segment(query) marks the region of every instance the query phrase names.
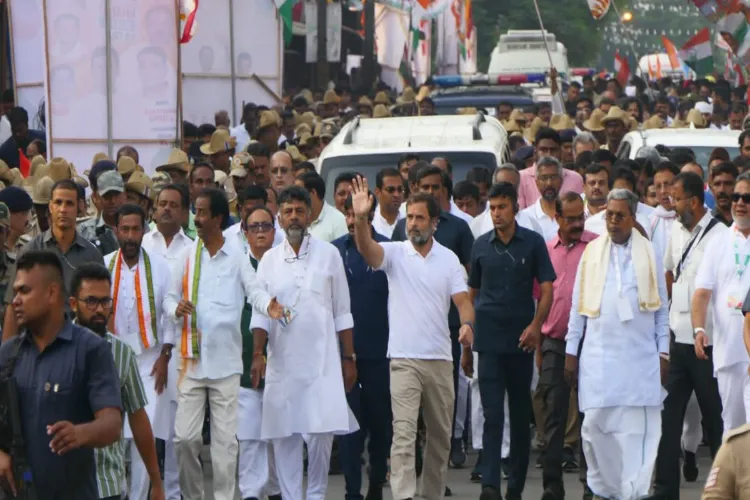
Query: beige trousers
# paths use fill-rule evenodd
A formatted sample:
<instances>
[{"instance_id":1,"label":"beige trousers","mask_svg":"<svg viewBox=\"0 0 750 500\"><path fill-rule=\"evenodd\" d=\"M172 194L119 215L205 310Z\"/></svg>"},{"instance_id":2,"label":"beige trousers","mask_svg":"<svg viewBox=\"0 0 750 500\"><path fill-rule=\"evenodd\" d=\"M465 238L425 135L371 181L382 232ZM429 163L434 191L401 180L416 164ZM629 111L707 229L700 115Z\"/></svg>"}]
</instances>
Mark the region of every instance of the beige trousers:
<instances>
[{"instance_id":1,"label":"beige trousers","mask_svg":"<svg viewBox=\"0 0 750 500\"><path fill-rule=\"evenodd\" d=\"M178 405L175 427L175 447L179 470L180 489L184 500L204 500L203 472L199 460L200 453L203 445L202 434L206 404L210 404L210 427L211 439L210 450L213 475L213 499L218 500L234 500L236 481L238 446L236 435L237 431L238 399L240 374L216 380L184 378L178 386Z\"/></svg>"},{"instance_id":2,"label":"beige trousers","mask_svg":"<svg viewBox=\"0 0 750 500\"><path fill-rule=\"evenodd\" d=\"M445 478L449 458L454 400L453 375L453 362L445 360L392 359L390 363L390 379L393 421L393 438L391 452L391 469L390 484L394 500L403 500L420 496L428 500L438 500L444 498ZM421 492L417 493L417 486L415 466L415 443L420 405L422 406L426 431Z\"/></svg>"}]
</instances>

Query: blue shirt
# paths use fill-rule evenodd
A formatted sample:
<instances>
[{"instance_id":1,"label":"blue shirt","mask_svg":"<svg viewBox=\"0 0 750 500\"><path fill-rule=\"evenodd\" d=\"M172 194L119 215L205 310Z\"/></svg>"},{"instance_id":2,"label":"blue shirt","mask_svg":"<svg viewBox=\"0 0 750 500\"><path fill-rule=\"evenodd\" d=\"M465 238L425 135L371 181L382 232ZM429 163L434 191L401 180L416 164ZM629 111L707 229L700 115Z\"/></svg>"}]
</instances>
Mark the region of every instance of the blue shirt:
<instances>
[{"instance_id":1,"label":"blue shirt","mask_svg":"<svg viewBox=\"0 0 750 500\"><path fill-rule=\"evenodd\" d=\"M47 435L46 427L60 421L69 421L75 425L93 421L95 412L105 408L116 408L122 410L120 384L110 346L105 339L84 328L67 321L53 342L40 353L28 332L0 345L0 364L6 364L20 344L19 355L13 372L18 384L26 450L39 500L88 500L98 498L95 470L94 452L92 448L80 448L61 455L54 454L49 447L52 437Z\"/></svg>"},{"instance_id":2,"label":"blue shirt","mask_svg":"<svg viewBox=\"0 0 750 500\"><path fill-rule=\"evenodd\" d=\"M351 236L347 234L331 242L339 251L343 260L350 292L351 310L354 321L354 327L353 331L355 352L358 359L385 359L387 355L389 326L388 319L388 281L384 271L376 271L369 267L358 250L355 242ZM391 241L373 230L372 237L378 243Z\"/></svg>"},{"instance_id":3,"label":"blue shirt","mask_svg":"<svg viewBox=\"0 0 750 500\"><path fill-rule=\"evenodd\" d=\"M445 211L441 211L439 218L438 225L434 235L435 240L452 251L458 257L459 261L463 266L467 267L470 263L474 238L468 223L462 219ZM458 311L454 304L451 301L449 315L449 326L453 337L457 338L457 331L460 327L461 323ZM392 237L392 241L406 241L408 238L406 234L406 218L399 220L394 229Z\"/></svg>"},{"instance_id":4,"label":"blue shirt","mask_svg":"<svg viewBox=\"0 0 750 500\"><path fill-rule=\"evenodd\" d=\"M534 278L540 283L555 281L556 277L545 242L539 234L516 224L516 230L507 246L498 238L495 229L478 237L473 248L469 278L469 287L479 290L475 313L475 327L474 350L478 352L509 353L521 353L518 345L521 334L534 318L535 308L532 292Z\"/></svg>"}]
</instances>

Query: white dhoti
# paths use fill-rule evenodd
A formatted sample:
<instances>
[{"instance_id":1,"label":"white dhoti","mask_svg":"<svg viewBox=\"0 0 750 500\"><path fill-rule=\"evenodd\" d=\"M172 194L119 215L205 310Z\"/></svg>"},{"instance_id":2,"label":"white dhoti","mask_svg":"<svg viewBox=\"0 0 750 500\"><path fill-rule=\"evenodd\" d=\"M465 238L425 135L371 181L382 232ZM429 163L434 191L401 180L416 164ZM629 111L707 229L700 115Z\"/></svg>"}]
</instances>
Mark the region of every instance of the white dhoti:
<instances>
[{"instance_id":1,"label":"white dhoti","mask_svg":"<svg viewBox=\"0 0 750 500\"><path fill-rule=\"evenodd\" d=\"M472 441L472 447L476 450L481 450L483 446L482 440L483 436L484 417L480 394L478 377L476 376L478 368L478 352L473 352L473 370L475 375L471 380L470 384L471 388L471 419Z\"/></svg>"},{"instance_id":2,"label":"white dhoti","mask_svg":"<svg viewBox=\"0 0 750 500\"><path fill-rule=\"evenodd\" d=\"M588 467L587 482L594 495L604 498L615 498L619 500L634 500L648 495L661 435L661 408L657 406L647 407L616 407L588 409L585 413L581 433L584 451Z\"/></svg>"},{"instance_id":3,"label":"white dhoti","mask_svg":"<svg viewBox=\"0 0 750 500\"><path fill-rule=\"evenodd\" d=\"M464 374L463 369L459 366L458 392L456 395L456 409L453 436L454 439L461 439L464 432L469 400L470 383L470 379Z\"/></svg>"},{"instance_id":4,"label":"white dhoti","mask_svg":"<svg viewBox=\"0 0 750 500\"><path fill-rule=\"evenodd\" d=\"M742 425L748 423L748 415L750 415L750 378L748 375L748 365L745 363L737 363L717 370L716 375L719 391L722 402L722 416L724 424L724 434Z\"/></svg>"},{"instance_id":5,"label":"white dhoti","mask_svg":"<svg viewBox=\"0 0 750 500\"><path fill-rule=\"evenodd\" d=\"M702 416L695 392L693 392L687 406L683 424L682 443L682 447L686 452L695 453L701 443L703 435L702 422Z\"/></svg>"},{"instance_id":6,"label":"white dhoti","mask_svg":"<svg viewBox=\"0 0 750 500\"><path fill-rule=\"evenodd\" d=\"M268 492L268 487L270 475L270 469L269 446L267 442L260 439L261 429L263 392L242 387L239 389L238 410L238 423L237 438L239 442L239 487L242 498L261 498L269 494L277 494L278 491Z\"/></svg>"}]
</instances>

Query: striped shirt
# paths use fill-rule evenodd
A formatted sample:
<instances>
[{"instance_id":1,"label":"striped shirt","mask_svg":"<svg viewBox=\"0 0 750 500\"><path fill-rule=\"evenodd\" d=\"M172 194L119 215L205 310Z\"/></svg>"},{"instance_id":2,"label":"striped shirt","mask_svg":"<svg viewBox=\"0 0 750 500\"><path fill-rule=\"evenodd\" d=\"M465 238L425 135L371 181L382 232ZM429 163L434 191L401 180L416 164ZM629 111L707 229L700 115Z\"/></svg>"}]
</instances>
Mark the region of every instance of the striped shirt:
<instances>
[{"instance_id":1,"label":"striped shirt","mask_svg":"<svg viewBox=\"0 0 750 500\"><path fill-rule=\"evenodd\" d=\"M122 405L125 412L129 415L147 406L147 399L139 372L135 354L131 347L112 334L107 333L106 338L110 345L121 386ZM124 440L121 440L105 448L95 449L96 470L99 498L105 498L120 495L125 475L125 457Z\"/></svg>"}]
</instances>

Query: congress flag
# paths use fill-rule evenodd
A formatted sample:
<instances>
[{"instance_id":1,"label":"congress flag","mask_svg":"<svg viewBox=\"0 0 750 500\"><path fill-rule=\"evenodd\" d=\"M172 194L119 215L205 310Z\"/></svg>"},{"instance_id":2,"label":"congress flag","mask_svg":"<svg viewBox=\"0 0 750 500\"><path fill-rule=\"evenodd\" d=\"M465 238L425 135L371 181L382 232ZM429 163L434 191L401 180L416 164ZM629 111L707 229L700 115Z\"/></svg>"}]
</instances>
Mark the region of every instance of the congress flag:
<instances>
[{"instance_id":1,"label":"congress flag","mask_svg":"<svg viewBox=\"0 0 750 500\"><path fill-rule=\"evenodd\" d=\"M608 11L610 6L611 0L587 0L590 11L595 20L599 20L606 15Z\"/></svg>"}]
</instances>

